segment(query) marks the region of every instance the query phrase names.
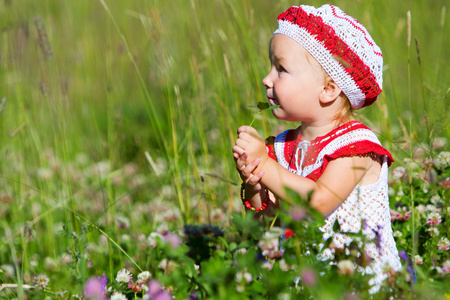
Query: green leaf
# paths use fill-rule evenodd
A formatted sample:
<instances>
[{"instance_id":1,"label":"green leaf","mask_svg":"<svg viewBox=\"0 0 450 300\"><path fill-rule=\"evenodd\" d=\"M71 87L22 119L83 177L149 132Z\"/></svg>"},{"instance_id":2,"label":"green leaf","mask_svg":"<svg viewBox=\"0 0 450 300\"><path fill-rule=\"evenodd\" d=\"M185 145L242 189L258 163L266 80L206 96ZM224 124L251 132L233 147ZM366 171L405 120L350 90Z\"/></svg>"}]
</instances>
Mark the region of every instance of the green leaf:
<instances>
[{"instance_id":1,"label":"green leaf","mask_svg":"<svg viewBox=\"0 0 450 300\"><path fill-rule=\"evenodd\" d=\"M258 102L257 106L261 111L270 108L270 104L266 102Z\"/></svg>"}]
</instances>

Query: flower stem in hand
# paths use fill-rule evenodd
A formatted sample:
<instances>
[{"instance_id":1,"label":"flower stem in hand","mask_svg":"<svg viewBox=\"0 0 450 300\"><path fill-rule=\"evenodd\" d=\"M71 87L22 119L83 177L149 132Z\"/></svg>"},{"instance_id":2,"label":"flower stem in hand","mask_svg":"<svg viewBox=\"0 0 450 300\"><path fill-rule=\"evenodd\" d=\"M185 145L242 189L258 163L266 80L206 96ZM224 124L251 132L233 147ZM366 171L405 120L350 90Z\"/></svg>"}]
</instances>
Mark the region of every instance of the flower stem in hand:
<instances>
[{"instance_id":1,"label":"flower stem in hand","mask_svg":"<svg viewBox=\"0 0 450 300\"><path fill-rule=\"evenodd\" d=\"M270 104L266 102L258 102L257 106L252 105L248 107L259 109L258 113L255 115L249 126L252 126L254 122L258 116L259 115L260 115L262 111L270 109L271 110L275 109L281 106L279 105L270 106Z\"/></svg>"}]
</instances>

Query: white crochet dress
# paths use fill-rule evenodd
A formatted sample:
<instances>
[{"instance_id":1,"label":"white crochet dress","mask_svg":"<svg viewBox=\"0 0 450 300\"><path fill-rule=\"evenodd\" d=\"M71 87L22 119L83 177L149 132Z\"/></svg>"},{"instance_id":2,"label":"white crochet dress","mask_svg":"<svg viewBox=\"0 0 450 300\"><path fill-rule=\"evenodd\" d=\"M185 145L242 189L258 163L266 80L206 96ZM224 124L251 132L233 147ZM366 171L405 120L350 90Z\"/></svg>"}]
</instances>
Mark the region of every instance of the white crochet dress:
<instances>
[{"instance_id":1,"label":"white crochet dress","mask_svg":"<svg viewBox=\"0 0 450 300\"><path fill-rule=\"evenodd\" d=\"M369 292L377 292L380 284L388 276L383 273L383 267L390 267L397 271L401 269L401 265L392 232L388 193L388 164L392 163L392 158L387 150L383 148L374 133L360 122L352 121L337 128L329 133L310 142L301 140L301 133L295 138L293 130L285 131L276 137L272 149L269 145L269 155L280 163L285 168L301 176L316 180L320 177L329 161L340 157L373 153L379 155L382 163L381 173L377 182L368 186L357 185L345 201L325 217L326 224L320 228L322 230L324 239L333 238L334 247L342 248L353 240L344 234L340 233L334 233L333 228L336 219L339 223L342 232L361 232L361 220L365 219L365 227L363 231L370 239L375 238L378 244L373 243L367 244L365 250L372 259L372 263L363 271L369 274L376 274L369 284L373 286ZM327 248L322 253L320 258L324 259L333 258L333 251Z\"/></svg>"}]
</instances>

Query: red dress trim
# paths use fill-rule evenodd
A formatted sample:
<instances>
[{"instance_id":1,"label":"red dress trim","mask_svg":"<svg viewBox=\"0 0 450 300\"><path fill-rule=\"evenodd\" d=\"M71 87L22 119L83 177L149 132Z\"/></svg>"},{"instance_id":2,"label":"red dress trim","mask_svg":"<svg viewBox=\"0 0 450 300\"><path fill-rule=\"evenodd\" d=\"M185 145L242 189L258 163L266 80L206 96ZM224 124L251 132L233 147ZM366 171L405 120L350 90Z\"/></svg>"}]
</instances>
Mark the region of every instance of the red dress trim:
<instances>
[{"instance_id":1,"label":"red dress trim","mask_svg":"<svg viewBox=\"0 0 450 300\"><path fill-rule=\"evenodd\" d=\"M343 146L337 149L332 153L323 155L323 164L306 176L306 178L316 181L323 173L329 162L337 158L361 155L365 155L373 153L387 156L389 167L394 160L389 152L379 144L375 142L367 140L363 140ZM371 130L358 121L351 121L336 128L325 135L312 140L305 154L302 168L309 166L314 165L318 156L323 149L338 138L350 132L357 130ZM295 157L298 145L302 140L302 136L301 132L296 138L295 136L297 129L286 131L286 136L284 140L284 158L289 165L289 169L293 171L298 171L296 166ZM267 138L268 144L269 156L273 159L277 160L274 145L274 137Z\"/></svg>"}]
</instances>

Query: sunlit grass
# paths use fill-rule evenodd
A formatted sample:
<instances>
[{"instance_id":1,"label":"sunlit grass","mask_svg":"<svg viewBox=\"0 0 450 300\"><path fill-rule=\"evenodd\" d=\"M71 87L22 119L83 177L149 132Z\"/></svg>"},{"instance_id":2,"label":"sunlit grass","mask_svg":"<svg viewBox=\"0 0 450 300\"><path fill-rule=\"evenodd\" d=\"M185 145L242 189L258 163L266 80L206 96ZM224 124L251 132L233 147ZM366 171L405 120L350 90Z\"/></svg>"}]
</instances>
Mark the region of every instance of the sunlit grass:
<instances>
[{"instance_id":1,"label":"sunlit grass","mask_svg":"<svg viewBox=\"0 0 450 300\"><path fill-rule=\"evenodd\" d=\"M248 107L266 99L261 80L268 68L268 43L276 26L276 16L291 4L287 1L140 1L5 1L0 1L0 99L6 99L0 105L0 219L0 265L19 266L13 256L19 254L22 261L15 282L21 283L20 273L26 280L35 274L50 269L43 262L48 256L60 264L68 257L79 256L70 276L59 271L53 274L65 284L75 278L82 280L105 269L110 275L123 265L132 264L128 252L133 252L117 221L124 217L129 220L135 238L140 234L147 235L160 223L158 217L172 221L174 229L186 223L218 223L220 227L228 223L215 219L214 210L219 209L226 215L242 211L231 151L238 126L251 123L255 111ZM381 141L393 154L397 165L408 165L404 158L422 160L420 152L429 153L440 139L450 137L449 116L449 46L446 1L434 1L432 5L425 1L400 2L384 1L336 1L335 3L367 26L384 53L384 92L376 104L363 110L359 117L379 135ZM274 120L268 112L257 118L253 125L264 135L274 134L292 125ZM407 45L407 11L411 11L411 44ZM100 230L85 232L88 223L96 224ZM326 2L304 1L317 6ZM419 64L416 41L421 51ZM66 235L59 234L65 225ZM26 225L31 230L24 234ZM89 247L98 247L98 253Z\"/></svg>"}]
</instances>

